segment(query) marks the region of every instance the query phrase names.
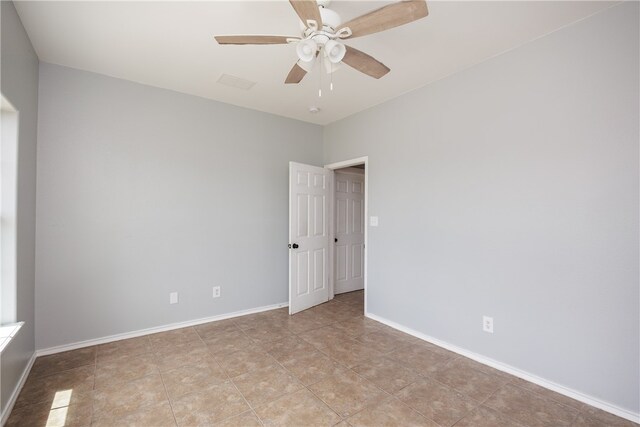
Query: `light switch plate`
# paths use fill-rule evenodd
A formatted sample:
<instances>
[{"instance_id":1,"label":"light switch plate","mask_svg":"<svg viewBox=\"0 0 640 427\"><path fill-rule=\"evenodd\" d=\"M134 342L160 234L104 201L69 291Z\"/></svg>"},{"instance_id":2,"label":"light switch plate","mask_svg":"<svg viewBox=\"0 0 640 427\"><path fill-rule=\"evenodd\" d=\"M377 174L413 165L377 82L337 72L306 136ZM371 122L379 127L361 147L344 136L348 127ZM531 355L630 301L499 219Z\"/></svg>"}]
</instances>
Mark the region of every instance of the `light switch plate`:
<instances>
[{"instance_id":1,"label":"light switch plate","mask_svg":"<svg viewBox=\"0 0 640 427\"><path fill-rule=\"evenodd\" d=\"M379 222L377 216L371 216L370 219L370 226L375 227L377 227Z\"/></svg>"},{"instance_id":2,"label":"light switch plate","mask_svg":"<svg viewBox=\"0 0 640 427\"><path fill-rule=\"evenodd\" d=\"M169 303L172 304L177 304L178 302L178 292L171 292L170 294Z\"/></svg>"}]
</instances>

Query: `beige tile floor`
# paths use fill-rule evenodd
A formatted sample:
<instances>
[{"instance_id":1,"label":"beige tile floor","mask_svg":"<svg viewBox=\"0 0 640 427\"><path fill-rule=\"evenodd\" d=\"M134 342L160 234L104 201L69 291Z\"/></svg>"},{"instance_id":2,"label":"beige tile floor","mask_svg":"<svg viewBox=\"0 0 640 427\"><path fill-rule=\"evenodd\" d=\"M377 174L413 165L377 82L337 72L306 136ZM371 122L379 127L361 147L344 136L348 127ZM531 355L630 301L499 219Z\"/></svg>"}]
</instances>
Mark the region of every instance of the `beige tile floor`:
<instances>
[{"instance_id":1,"label":"beige tile floor","mask_svg":"<svg viewBox=\"0 0 640 427\"><path fill-rule=\"evenodd\" d=\"M286 308L37 358L7 426L223 426L491 426L630 426L634 424L452 353L363 317L363 292L341 294L330 302L290 317Z\"/></svg>"}]
</instances>

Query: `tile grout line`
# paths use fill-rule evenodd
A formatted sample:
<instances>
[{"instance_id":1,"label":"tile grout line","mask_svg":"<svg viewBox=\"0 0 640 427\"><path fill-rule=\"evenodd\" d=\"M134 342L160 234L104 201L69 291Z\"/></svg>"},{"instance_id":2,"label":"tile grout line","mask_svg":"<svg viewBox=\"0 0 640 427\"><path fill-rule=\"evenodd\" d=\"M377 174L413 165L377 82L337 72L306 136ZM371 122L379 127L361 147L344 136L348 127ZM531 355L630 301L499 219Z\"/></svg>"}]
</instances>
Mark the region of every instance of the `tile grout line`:
<instances>
[{"instance_id":1,"label":"tile grout line","mask_svg":"<svg viewBox=\"0 0 640 427\"><path fill-rule=\"evenodd\" d=\"M331 411L336 414L341 421L347 421L343 417L332 408L321 398L317 396L315 392L309 388L311 384L308 385L303 383L299 378L283 365L278 360L274 358L277 364L281 366L281 368L291 375L302 385L302 389L296 391L288 394L292 394L303 389L305 389L311 393L315 397L319 400ZM321 382L319 381L313 384Z\"/></svg>"},{"instance_id":2,"label":"tile grout line","mask_svg":"<svg viewBox=\"0 0 640 427\"><path fill-rule=\"evenodd\" d=\"M161 382L162 382L166 397L169 404L170 408L174 421L175 425L178 426L178 424L173 407L172 401L169 395L162 373L158 367L158 372L160 376Z\"/></svg>"},{"instance_id":3,"label":"tile grout line","mask_svg":"<svg viewBox=\"0 0 640 427\"><path fill-rule=\"evenodd\" d=\"M96 382L97 370L98 352L99 348L100 347L96 346L94 361L95 365L94 368L93 380L93 384L91 396L91 416L90 425L94 425L94 408L95 402Z\"/></svg>"},{"instance_id":4,"label":"tile grout line","mask_svg":"<svg viewBox=\"0 0 640 427\"><path fill-rule=\"evenodd\" d=\"M232 384L234 388L242 398L249 408L249 409L256 417L262 426L265 426L262 420L249 402L244 395L239 389L233 380L233 378L229 376L225 369L221 367L227 377L228 381ZM204 341L202 337L196 329L196 332L200 338L201 341L210 352L208 345ZM236 324L236 323L232 321L234 325L246 338L250 339ZM248 412L249 411L245 411L238 414L236 414L230 417L228 417L216 422L220 422L241 414ZM219 362L217 362L216 355L212 353L212 355L218 364L219 366Z\"/></svg>"},{"instance_id":5,"label":"tile grout line","mask_svg":"<svg viewBox=\"0 0 640 427\"><path fill-rule=\"evenodd\" d=\"M323 400L314 393L309 387L309 385L304 384L295 374L288 369L277 359L270 354L265 349L265 353L279 366L289 375L290 375L302 386L300 389L280 395L270 402L264 404L265 405L302 390L306 390L319 400L331 411L336 414L341 421L347 421ZM286 326L285 327L292 335L294 337L306 342L306 341L299 336L300 333L309 332L309 331L319 329L326 326L332 325L337 322L331 322L325 325L318 325L318 327L296 333ZM245 336L253 342L259 345L263 345L280 341L291 337L286 337L264 343L258 343L247 335L243 329L242 331ZM256 415L260 421L264 424L262 420L256 412ZM247 330L256 329L254 328L248 328ZM310 345L317 350L312 344L308 343Z\"/></svg>"},{"instance_id":6,"label":"tile grout line","mask_svg":"<svg viewBox=\"0 0 640 427\"><path fill-rule=\"evenodd\" d=\"M384 393L389 397L398 399L394 395L379 387L374 383L361 375L353 369L356 365L352 367L349 367L338 360L329 355L325 353L317 346L307 341L302 337L298 335L310 331L303 331L296 335L298 338L312 346L317 351L327 357L334 362L343 367L347 370L353 373L367 383L372 385L380 391ZM348 417L344 417L331 408L327 403L314 392L309 387L319 383L325 380L321 380L311 384L305 386L312 394L326 405L326 406L340 417L341 420L346 422L350 425L347 420L357 414L362 412L372 405L366 405L360 410L354 413L349 415ZM349 336L349 340L350 339L358 343L357 337L353 337ZM331 326L335 324L341 322L337 321L324 326ZM381 353L381 357L387 354L392 352L388 352L386 353ZM428 416L424 418L429 419ZM363 335L367 333L365 332Z\"/></svg>"}]
</instances>

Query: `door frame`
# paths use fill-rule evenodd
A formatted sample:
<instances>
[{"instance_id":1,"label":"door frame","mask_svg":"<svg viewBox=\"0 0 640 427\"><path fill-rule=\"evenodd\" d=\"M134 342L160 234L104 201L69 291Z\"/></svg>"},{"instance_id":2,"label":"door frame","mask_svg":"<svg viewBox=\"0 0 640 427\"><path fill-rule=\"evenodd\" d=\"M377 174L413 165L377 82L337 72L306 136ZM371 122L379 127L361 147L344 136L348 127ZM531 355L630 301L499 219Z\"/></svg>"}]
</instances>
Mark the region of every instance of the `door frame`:
<instances>
[{"instance_id":1,"label":"door frame","mask_svg":"<svg viewBox=\"0 0 640 427\"><path fill-rule=\"evenodd\" d=\"M364 312L365 316L368 314L366 293L367 295L368 261L368 230L369 226L368 215L369 171L368 156L355 158L325 165L324 168L334 171L338 169L364 164L365 167L364 172L365 187L364 196L364 220L365 224L364 233L364 291L365 295L364 302ZM335 283L335 243L333 239L335 235L335 179L330 190L330 213L329 230L331 238L329 249L329 300L334 299Z\"/></svg>"}]
</instances>

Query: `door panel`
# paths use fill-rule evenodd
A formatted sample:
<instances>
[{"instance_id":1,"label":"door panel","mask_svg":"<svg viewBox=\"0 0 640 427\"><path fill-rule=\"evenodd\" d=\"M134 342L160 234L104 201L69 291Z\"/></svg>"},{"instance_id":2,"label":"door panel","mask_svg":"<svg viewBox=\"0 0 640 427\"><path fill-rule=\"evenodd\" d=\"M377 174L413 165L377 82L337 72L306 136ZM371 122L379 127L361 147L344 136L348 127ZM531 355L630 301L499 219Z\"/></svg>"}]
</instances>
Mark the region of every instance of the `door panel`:
<instances>
[{"instance_id":1,"label":"door panel","mask_svg":"<svg viewBox=\"0 0 640 427\"><path fill-rule=\"evenodd\" d=\"M336 206L335 217L336 221L335 228L337 241L335 245L335 294L364 289L364 231L365 226L364 219L364 173L354 172L346 172L336 171L335 176L335 190Z\"/></svg>"},{"instance_id":2,"label":"door panel","mask_svg":"<svg viewBox=\"0 0 640 427\"><path fill-rule=\"evenodd\" d=\"M328 301L329 294L328 271L328 253L330 238L328 231L330 186L333 181L333 172L323 168L291 162L290 167L290 179L289 192L290 208L289 219L290 223L289 242L290 246L289 277L289 313L293 314L324 302Z\"/></svg>"}]
</instances>

